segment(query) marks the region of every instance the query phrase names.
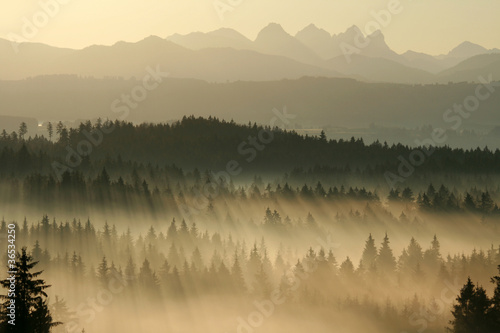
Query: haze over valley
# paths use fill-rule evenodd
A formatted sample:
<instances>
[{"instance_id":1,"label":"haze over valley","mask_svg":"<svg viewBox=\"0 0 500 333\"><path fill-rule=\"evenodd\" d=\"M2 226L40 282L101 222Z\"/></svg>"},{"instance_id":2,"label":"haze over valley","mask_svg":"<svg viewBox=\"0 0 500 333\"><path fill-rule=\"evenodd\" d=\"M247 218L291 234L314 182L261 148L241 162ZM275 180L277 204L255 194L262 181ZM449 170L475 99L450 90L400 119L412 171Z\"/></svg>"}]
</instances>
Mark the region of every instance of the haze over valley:
<instances>
[{"instance_id":1,"label":"haze over valley","mask_svg":"<svg viewBox=\"0 0 500 333\"><path fill-rule=\"evenodd\" d=\"M43 0L36 3L9 2L0 14L0 253L0 333L219 332L254 333L361 333L500 333L500 84L499 3L491 1L320 1L197 1L83 1Z\"/></svg>"}]
</instances>

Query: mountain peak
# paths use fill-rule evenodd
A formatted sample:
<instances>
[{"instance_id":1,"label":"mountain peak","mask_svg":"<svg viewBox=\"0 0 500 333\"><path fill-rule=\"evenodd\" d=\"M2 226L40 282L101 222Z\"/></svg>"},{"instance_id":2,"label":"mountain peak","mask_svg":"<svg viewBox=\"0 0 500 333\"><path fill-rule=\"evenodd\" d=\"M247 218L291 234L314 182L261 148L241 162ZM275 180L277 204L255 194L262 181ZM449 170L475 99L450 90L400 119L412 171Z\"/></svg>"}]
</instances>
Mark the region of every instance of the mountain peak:
<instances>
[{"instance_id":1,"label":"mountain peak","mask_svg":"<svg viewBox=\"0 0 500 333\"><path fill-rule=\"evenodd\" d=\"M346 30L344 33L346 34L359 33L357 32L361 31L359 27L355 25L353 25L347 29Z\"/></svg>"},{"instance_id":2,"label":"mountain peak","mask_svg":"<svg viewBox=\"0 0 500 333\"><path fill-rule=\"evenodd\" d=\"M485 48L477 44L473 43L469 41L465 41L461 43L454 49L461 48L471 48L469 47L480 48L485 49Z\"/></svg>"},{"instance_id":3,"label":"mountain peak","mask_svg":"<svg viewBox=\"0 0 500 333\"><path fill-rule=\"evenodd\" d=\"M269 35L273 36L278 35L289 35L282 27L280 24L274 23L270 23L260 31L258 36L257 38L263 35Z\"/></svg>"},{"instance_id":4,"label":"mountain peak","mask_svg":"<svg viewBox=\"0 0 500 333\"><path fill-rule=\"evenodd\" d=\"M298 39L287 33L279 24L272 23L262 29L255 40L254 44L257 50L266 54L269 54L289 57L297 61L309 64L314 64L321 58L314 51L309 48Z\"/></svg>"},{"instance_id":5,"label":"mountain peak","mask_svg":"<svg viewBox=\"0 0 500 333\"><path fill-rule=\"evenodd\" d=\"M312 23L310 24L301 30L301 32L315 32L324 31L324 30L319 28L314 24Z\"/></svg>"},{"instance_id":6,"label":"mountain peak","mask_svg":"<svg viewBox=\"0 0 500 333\"><path fill-rule=\"evenodd\" d=\"M335 39L346 39L351 40L360 33L365 37L361 30L355 25L352 25L352 26L346 29L345 31L338 34L335 34L331 36Z\"/></svg>"},{"instance_id":7,"label":"mountain peak","mask_svg":"<svg viewBox=\"0 0 500 333\"><path fill-rule=\"evenodd\" d=\"M472 43L468 41L465 41L460 44L449 52L447 56L462 58L466 58L481 54L487 53L488 51L487 49L477 44Z\"/></svg>"},{"instance_id":8,"label":"mountain peak","mask_svg":"<svg viewBox=\"0 0 500 333\"><path fill-rule=\"evenodd\" d=\"M315 29L319 30L319 29L314 23L310 23L309 25L304 28L305 29Z\"/></svg>"},{"instance_id":9,"label":"mountain peak","mask_svg":"<svg viewBox=\"0 0 500 333\"><path fill-rule=\"evenodd\" d=\"M166 46L178 48L182 47L168 40L155 35L151 35L135 43L120 42L114 45L128 45L132 46L149 47L162 47Z\"/></svg>"},{"instance_id":10,"label":"mountain peak","mask_svg":"<svg viewBox=\"0 0 500 333\"><path fill-rule=\"evenodd\" d=\"M309 24L309 25L302 29L302 30L298 31L295 37L299 38L306 38L310 37L323 38L328 38L328 40L331 36L331 34L325 30L317 27L317 26L313 24Z\"/></svg>"},{"instance_id":11,"label":"mountain peak","mask_svg":"<svg viewBox=\"0 0 500 333\"><path fill-rule=\"evenodd\" d=\"M148 43L165 42L163 41L165 40L160 37L155 35L151 35L145 38L140 41L141 43L146 42L144 43Z\"/></svg>"},{"instance_id":12,"label":"mountain peak","mask_svg":"<svg viewBox=\"0 0 500 333\"><path fill-rule=\"evenodd\" d=\"M219 28L219 29L212 31L206 34L208 35L226 38L245 41L250 41L249 39L242 34L235 30L230 28Z\"/></svg>"}]
</instances>

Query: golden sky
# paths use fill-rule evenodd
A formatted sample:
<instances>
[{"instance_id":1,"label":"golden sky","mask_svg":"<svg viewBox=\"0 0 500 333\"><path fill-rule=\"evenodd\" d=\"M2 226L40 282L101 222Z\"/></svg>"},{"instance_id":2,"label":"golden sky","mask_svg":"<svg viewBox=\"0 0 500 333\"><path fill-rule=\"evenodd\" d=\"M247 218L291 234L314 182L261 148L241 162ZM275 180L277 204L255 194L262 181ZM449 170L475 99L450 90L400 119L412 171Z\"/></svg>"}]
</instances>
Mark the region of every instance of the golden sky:
<instances>
[{"instance_id":1,"label":"golden sky","mask_svg":"<svg viewBox=\"0 0 500 333\"><path fill-rule=\"evenodd\" d=\"M390 22L381 28L390 47L400 54L408 49L433 54L447 53L451 48L466 40L491 48L500 48L500 0L214 0L20 0L16 1L4 1L0 15L0 38L12 39L14 35L29 41L64 47L79 48L94 44L109 45L121 40L134 42L151 35L166 37L174 33L184 34L194 31L208 32L223 27L234 28L253 40L260 29L272 21L281 24L286 31L293 35L299 30L311 23L334 34L342 32L354 24L362 28L373 20L372 11L378 12L398 3L401 10L396 14L391 15ZM38 26L30 35L23 32L23 27L37 22ZM214 7L216 2L228 10L220 17Z\"/></svg>"}]
</instances>

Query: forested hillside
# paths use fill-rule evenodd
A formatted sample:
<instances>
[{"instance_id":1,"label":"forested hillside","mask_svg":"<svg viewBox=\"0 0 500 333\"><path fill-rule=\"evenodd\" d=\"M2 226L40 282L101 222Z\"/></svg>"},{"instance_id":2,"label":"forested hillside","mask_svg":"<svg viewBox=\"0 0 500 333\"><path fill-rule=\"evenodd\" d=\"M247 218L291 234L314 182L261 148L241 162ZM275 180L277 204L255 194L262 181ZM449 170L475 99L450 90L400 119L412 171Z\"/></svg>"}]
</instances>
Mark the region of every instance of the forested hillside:
<instances>
[{"instance_id":1,"label":"forested hillside","mask_svg":"<svg viewBox=\"0 0 500 333\"><path fill-rule=\"evenodd\" d=\"M339 324L353 331L362 328L351 319L362 314L378 332L409 330L424 327L417 321L423 308L435 318L426 322L428 332L441 332L451 318L453 298L469 275L483 284L491 295L488 279L495 274L499 259L500 219L499 150L479 149L471 150L424 146L417 149L377 142L366 146L362 139L330 140L322 132L317 136L299 135L293 130L191 116L170 124L134 124L121 121L87 121L72 129L61 123L47 124L47 136L29 137L23 123L16 132L0 134L0 209L5 216L0 226L0 234L6 234L8 228L17 230L18 246L24 246L52 285L49 304L54 320L64 324L53 328L53 332L79 332L105 325L109 316L131 316L113 327L128 331L142 327L155 327L158 313L168 312L168 321L187 330L196 330L210 322L203 319L192 322L187 319L192 311L209 313L223 330L237 330L252 324L241 313L253 313L256 299L258 311L277 311L266 327L286 326L288 315L302 311L322 325ZM136 308L148 309L148 318L142 323L132 316ZM434 298L445 289L446 297ZM277 304L268 302L278 295ZM415 154L425 157L420 162Z\"/></svg>"}]
</instances>

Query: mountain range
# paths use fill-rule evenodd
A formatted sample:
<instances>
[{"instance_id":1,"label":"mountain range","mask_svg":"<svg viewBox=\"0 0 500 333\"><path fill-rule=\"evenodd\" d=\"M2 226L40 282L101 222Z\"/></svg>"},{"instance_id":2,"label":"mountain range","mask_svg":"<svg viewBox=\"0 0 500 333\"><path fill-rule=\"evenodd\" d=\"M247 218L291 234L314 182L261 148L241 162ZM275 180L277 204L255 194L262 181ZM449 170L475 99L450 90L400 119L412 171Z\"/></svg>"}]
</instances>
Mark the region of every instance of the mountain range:
<instances>
[{"instance_id":1,"label":"mountain range","mask_svg":"<svg viewBox=\"0 0 500 333\"><path fill-rule=\"evenodd\" d=\"M185 35L174 34L166 38L151 36L135 43L119 42L111 46L94 45L80 50L59 48L37 43L14 44L0 38L0 80L17 80L41 75L74 74L82 76L105 77L141 78L146 74L145 68L159 66L173 77L199 79L211 82L241 81L264 81L284 79L296 79L304 76L321 77L346 77L368 82L384 82L417 84L477 81L478 76L491 74L495 78L500 77L500 49L489 50L479 45L468 42L461 43L447 54L435 56L411 51L400 54L393 51L386 43L382 32L378 31L368 36L363 35L355 25L336 36L311 24L292 36L279 25L272 22L260 31L255 40L251 40L234 30L225 28L206 33L196 32ZM352 54L344 54L347 48Z\"/></svg>"}]
</instances>

